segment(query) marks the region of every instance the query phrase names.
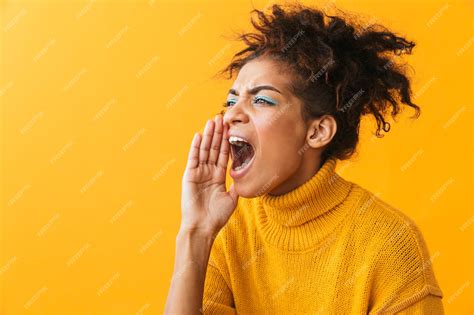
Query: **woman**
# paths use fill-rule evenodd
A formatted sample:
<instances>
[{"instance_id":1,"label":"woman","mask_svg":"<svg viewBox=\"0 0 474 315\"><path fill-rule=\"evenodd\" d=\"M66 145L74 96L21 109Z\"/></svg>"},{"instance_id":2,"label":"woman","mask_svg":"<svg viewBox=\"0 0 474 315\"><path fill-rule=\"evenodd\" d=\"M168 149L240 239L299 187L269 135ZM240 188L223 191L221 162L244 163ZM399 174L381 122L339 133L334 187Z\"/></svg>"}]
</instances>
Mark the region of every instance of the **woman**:
<instances>
[{"instance_id":1,"label":"woman","mask_svg":"<svg viewBox=\"0 0 474 315\"><path fill-rule=\"evenodd\" d=\"M390 110L394 118L404 105L413 108L416 117L421 109L412 102L410 83L396 57L404 53L410 53L415 44L377 24L362 27L349 23L344 17L328 16L316 9L299 5L286 8L274 4L270 15L255 9L259 20L251 20L257 32L242 34L239 38L247 45L221 73L238 74L228 95L225 113L207 122L202 136L197 133L193 139L182 183L182 222L176 241L175 269L165 311L169 313L184 314L202 312L206 314L367 314L392 313L415 314L443 314L442 293L434 274L426 244L420 231L411 219L362 187L339 176L335 171L336 161L349 158L356 148L361 117L372 114L377 124L377 136L391 128L384 115ZM229 153L232 159L230 174L234 181L227 192L225 182Z\"/></svg>"}]
</instances>

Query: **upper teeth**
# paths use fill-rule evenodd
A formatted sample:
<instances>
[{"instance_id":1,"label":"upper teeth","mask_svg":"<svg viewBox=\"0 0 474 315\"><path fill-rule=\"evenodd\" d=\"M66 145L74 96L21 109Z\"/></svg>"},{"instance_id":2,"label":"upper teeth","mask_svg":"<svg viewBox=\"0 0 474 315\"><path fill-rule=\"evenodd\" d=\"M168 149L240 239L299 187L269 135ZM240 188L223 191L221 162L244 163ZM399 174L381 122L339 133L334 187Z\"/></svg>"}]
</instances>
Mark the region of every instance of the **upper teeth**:
<instances>
[{"instance_id":1,"label":"upper teeth","mask_svg":"<svg viewBox=\"0 0 474 315\"><path fill-rule=\"evenodd\" d=\"M238 145L242 145L243 144L238 142L243 142L247 143L247 141L239 137L235 136L230 136L229 141L232 144Z\"/></svg>"}]
</instances>

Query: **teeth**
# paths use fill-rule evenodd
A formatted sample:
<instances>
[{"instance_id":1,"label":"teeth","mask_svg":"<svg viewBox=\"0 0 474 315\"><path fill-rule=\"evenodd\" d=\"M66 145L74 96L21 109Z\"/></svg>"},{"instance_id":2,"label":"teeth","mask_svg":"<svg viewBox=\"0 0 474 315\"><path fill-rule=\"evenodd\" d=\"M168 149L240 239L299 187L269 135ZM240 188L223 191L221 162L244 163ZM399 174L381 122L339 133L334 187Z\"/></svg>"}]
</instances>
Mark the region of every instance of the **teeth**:
<instances>
[{"instance_id":1,"label":"teeth","mask_svg":"<svg viewBox=\"0 0 474 315\"><path fill-rule=\"evenodd\" d=\"M235 136L230 136L229 141L232 144L241 146L242 144L243 143L239 143L242 142L248 143L247 141L239 137Z\"/></svg>"},{"instance_id":2,"label":"teeth","mask_svg":"<svg viewBox=\"0 0 474 315\"><path fill-rule=\"evenodd\" d=\"M229 139L229 143L236 146L241 147L243 147L247 143L250 147L251 145L245 139L235 136L230 136ZM253 159L251 157L247 157L247 158L242 164L242 165L235 167L234 170L237 171L241 170L248 166L249 162ZM235 157L234 154L236 154L236 150L240 153L238 154L242 154L242 153L241 149L238 149L234 150L234 148L232 148L233 160L234 158L238 159L241 157Z\"/></svg>"},{"instance_id":3,"label":"teeth","mask_svg":"<svg viewBox=\"0 0 474 315\"><path fill-rule=\"evenodd\" d=\"M248 163L249 162L244 162L243 164L235 168L234 170L238 171L239 170L244 168Z\"/></svg>"}]
</instances>

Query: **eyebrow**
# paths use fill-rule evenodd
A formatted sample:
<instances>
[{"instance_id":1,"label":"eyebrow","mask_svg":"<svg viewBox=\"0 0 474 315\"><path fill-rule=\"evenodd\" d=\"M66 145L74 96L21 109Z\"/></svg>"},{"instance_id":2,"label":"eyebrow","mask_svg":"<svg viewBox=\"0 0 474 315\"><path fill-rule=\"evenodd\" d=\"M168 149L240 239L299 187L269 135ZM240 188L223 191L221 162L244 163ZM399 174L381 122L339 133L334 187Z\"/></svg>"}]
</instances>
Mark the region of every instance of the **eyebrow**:
<instances>
[{"instance_id":1,"label":"eyebrow","mask_svg":"<svg viewBox=\"0 0 474 315\"><path fill-rule=\"evenodd\" d=\"M261 85L248 90L246 91L250 94L255 94L262 90L272 90L277 92L281 94L281 92L276 88L270 85ZM238 91L234 89L230 89L229 92L229 94L233 94L234 95L239 96L239 95Z\"/></svg>"}]
</instances>

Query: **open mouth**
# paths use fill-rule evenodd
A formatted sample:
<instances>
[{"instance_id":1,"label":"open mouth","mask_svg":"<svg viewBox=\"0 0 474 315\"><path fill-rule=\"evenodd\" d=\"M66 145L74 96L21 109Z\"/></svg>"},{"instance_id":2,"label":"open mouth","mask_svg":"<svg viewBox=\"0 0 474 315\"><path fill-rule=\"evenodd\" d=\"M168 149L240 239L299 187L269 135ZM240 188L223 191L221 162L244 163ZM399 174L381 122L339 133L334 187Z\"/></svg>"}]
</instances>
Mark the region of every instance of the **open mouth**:
<instances>
[{"instance_id":1,"label":"open mouth","mask_svg":"<svg viewBox=\"0 0 474 315\"><path fill-rule=\"evenodd\" d=\"M255 151L252 145L244 139L232 135L229 139L231 145L232 169L238 171L245 168L252 160L255 154Z\"/></svg>"}]
</instances>

